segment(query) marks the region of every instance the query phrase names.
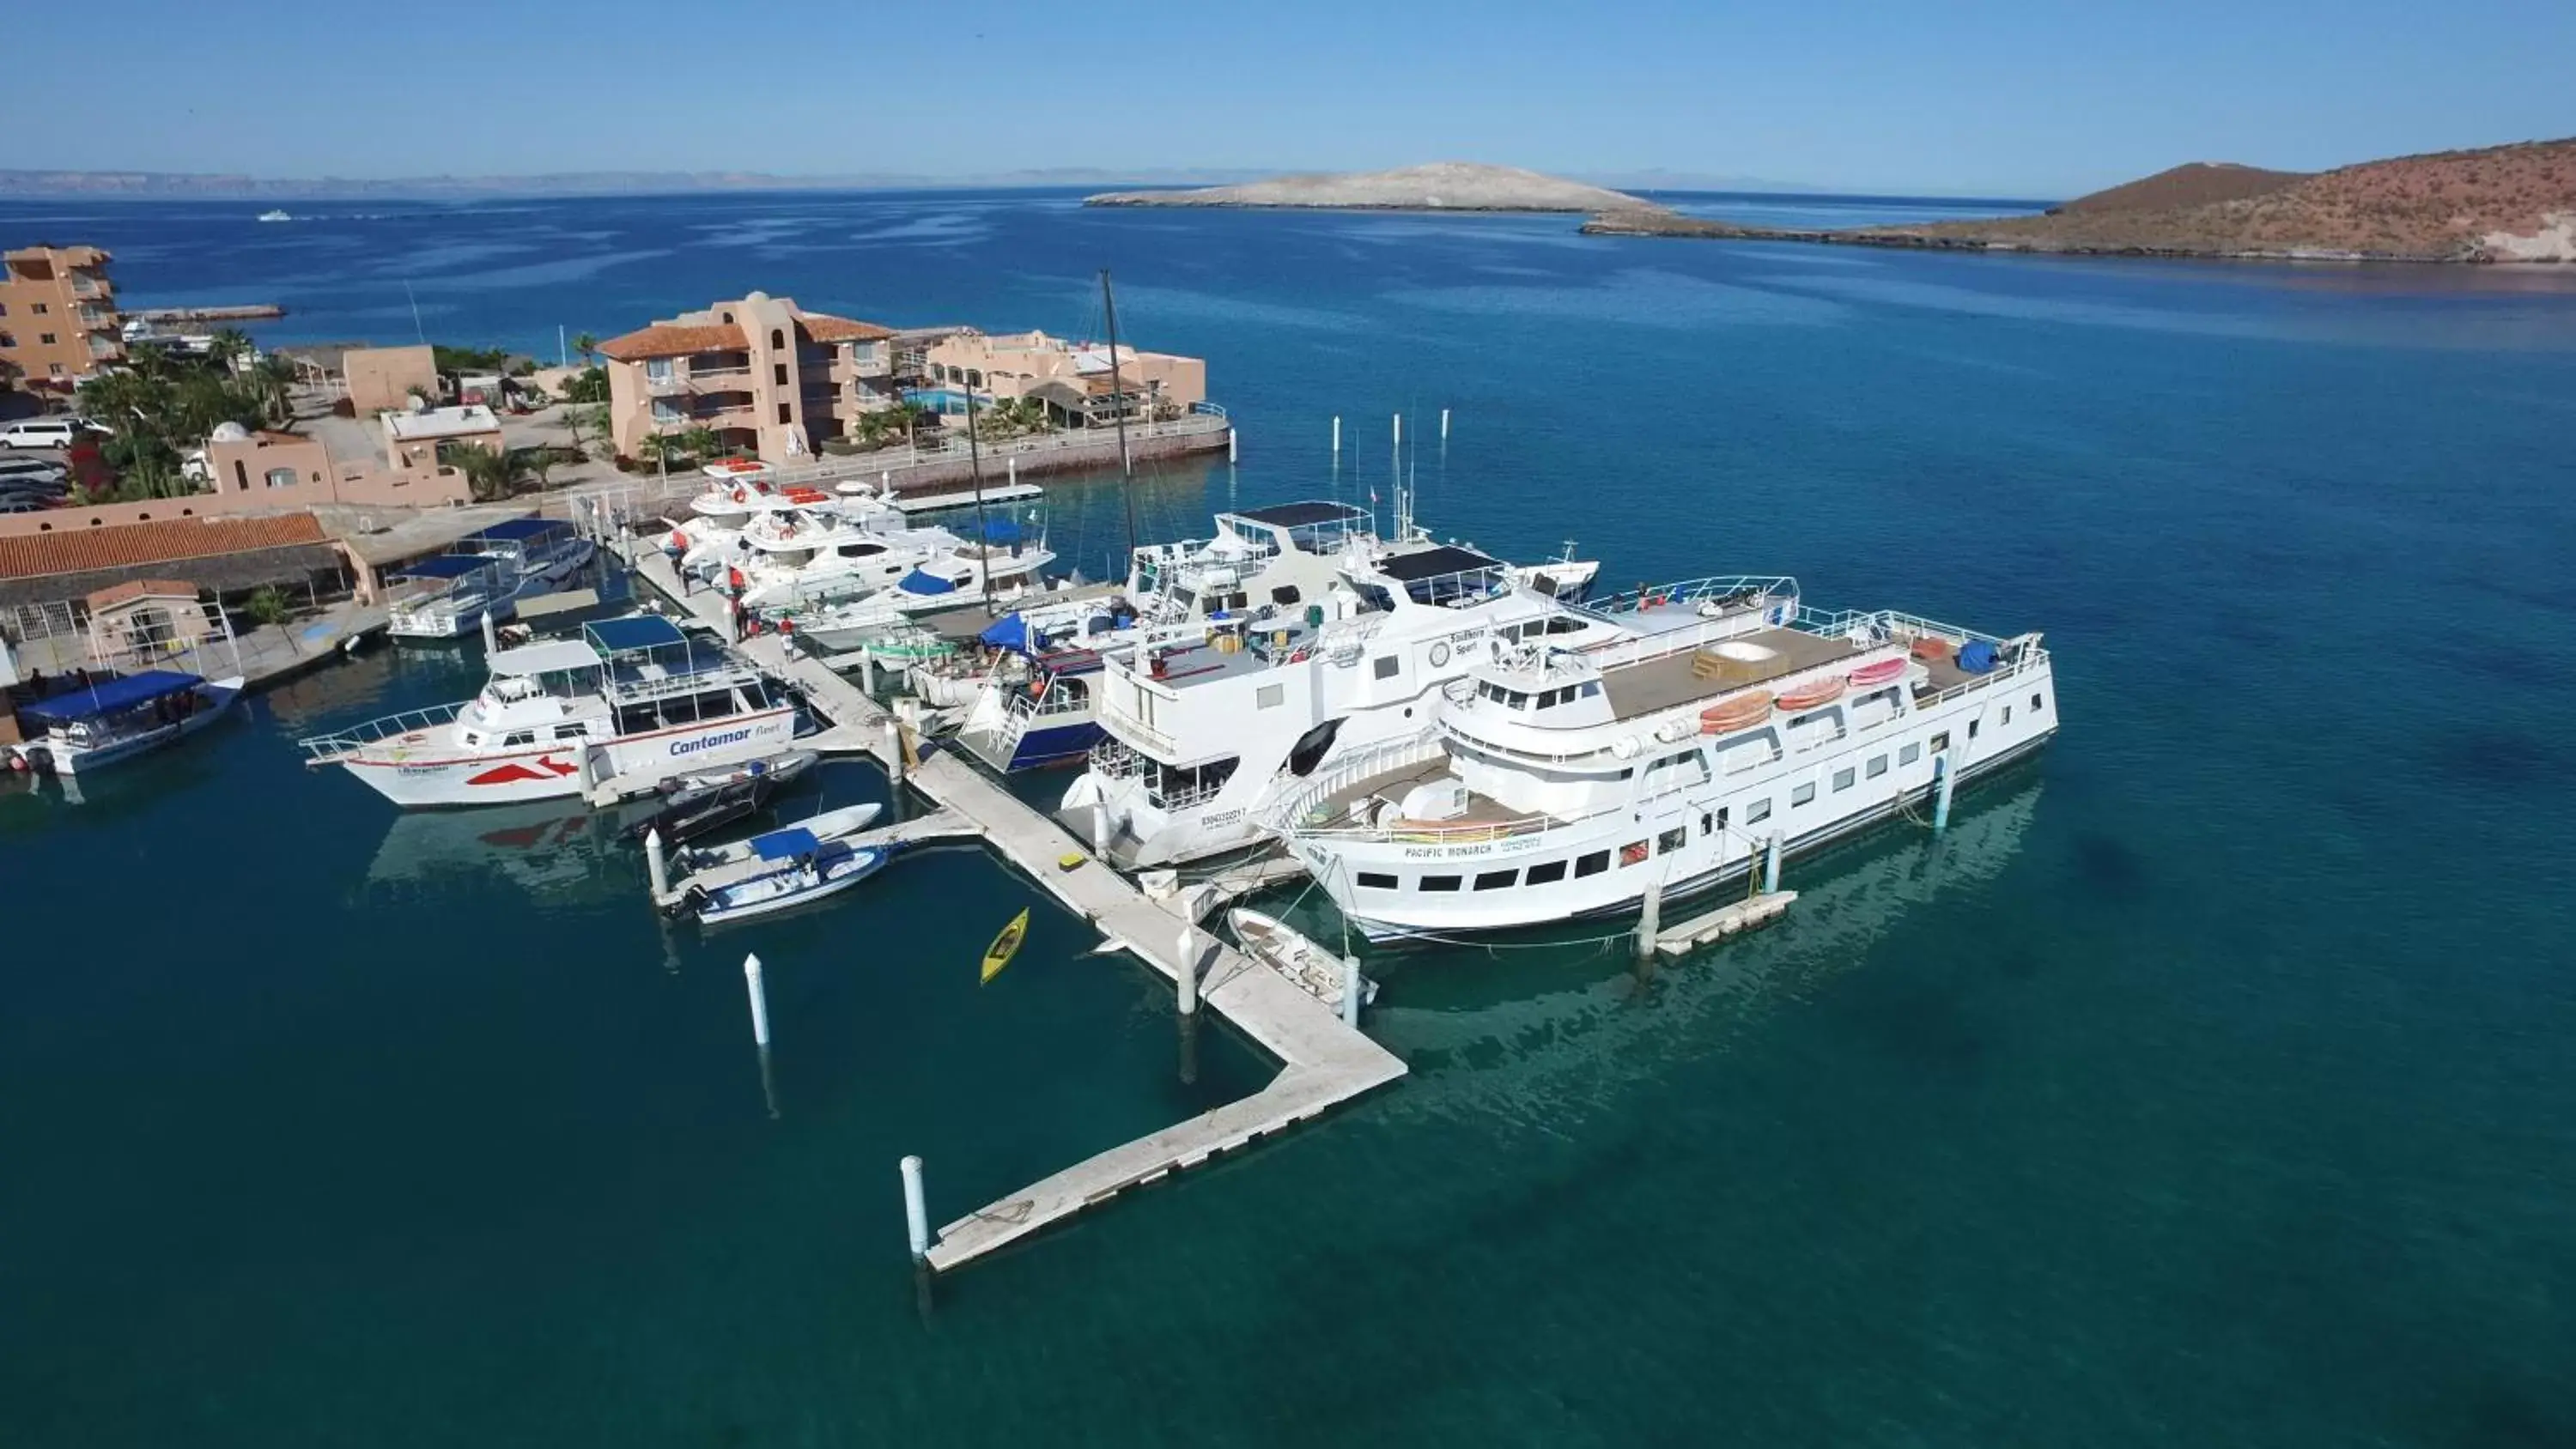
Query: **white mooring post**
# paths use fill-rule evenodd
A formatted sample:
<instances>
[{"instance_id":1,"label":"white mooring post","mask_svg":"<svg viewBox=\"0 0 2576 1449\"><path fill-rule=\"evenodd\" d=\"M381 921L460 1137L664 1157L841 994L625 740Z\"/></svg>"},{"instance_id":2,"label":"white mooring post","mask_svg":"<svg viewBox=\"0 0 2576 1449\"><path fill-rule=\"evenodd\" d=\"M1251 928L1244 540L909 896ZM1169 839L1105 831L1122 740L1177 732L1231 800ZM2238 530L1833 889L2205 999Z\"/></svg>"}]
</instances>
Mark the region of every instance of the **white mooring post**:
<instances>
[{"instance_id":1,"label":"white mooring post","mask_svg":"<svg viewBox=\"0 0 2576 1449\"><path fill-rule=\"evenodd\" d=\"M1016 486L1016 455L1011 455L1006 460L1006 478L1008 483Z\"/></svg>"},{"instance_id":2,"label":"white mooring post","mask_svg":"<svg viewBox=\"0 0 2576 1449\"><path fill-rule=\"evenodd\" d=\"M650 885L656 906L660 905L668 893L667 865L664 852L664 845L658 829L649 830L645 842L645 851Z\"/></svg>"},{"instance_id":3,"label":"white mooring post","mask_svg":"<svg viewBox=\"0 0 2576 1449\"><path fill-rule=\"evenodd\" d=\"M1767 843L1763 890L1765 894L1778 892L1783 848L1783 835L1775 830Z\"/></svg>"},{"instance_id":4,"label":"white mooring post","mask_svg":"<svg viewBox=\"0 0 2576 1449\"><path fill-rule=\"evenodd\" d=\"M1195 937L1193 928L1185 923L1181 928L1177 946L1179 954L1177 980L1179 1013L1185 1017L1195 1013L1198 1003Z\"/></svg>"},{"instance_id":5,"label":"white mooring post","mask_svg":"<svg viewBox=\"0 0 2576 1449\"><path fill-rule=\"evenodd\" d=\"M1331 437L1331 451L1337 457L1341 449L1341 426L1342 420L1338 414L1332 418Z\"/></svg>"},{"instance_id":6,"label":"white mooring post","mask_svg":"<svg viewBox=\"0 0 2576 1449\"><path fill-rule=\"evenodd\" d=\"M1105 861L1111 836L1108 808L1103 799L1093 805L1090 815L1090 839L1094 855Z\"/></svg>"},{"instance_id":7,"label":"white mooring post","mask_svg":"<svg viewBox=\"0 0 2576 1449\"><path fill-rule=\"evenodd\" d=\"M1363 979L1358 958L1354 955L1345 955L1342 959L1342 994L1340 1010L1341 1019L1346 1026L1357 1030L1364 994Z\"/></svg>"},{"instance_id":8,"label":"white mooring post","mask_svg":"<svg viewBox=\"0 0 2576 1449\"><path fill-rule=\"evenodd\" d=\"M1235 430L1230 426L1227 431L1227 437L1228 459L1230 463L1237 461L1238 455L1237 435Z\"/></svg>"},{"instance_id":9,"label":"white mooring post","mask_svg":"<svg viewBox=\"0 0 2576 1449\"><path fill-rule=\"evenodd\" d=\"M884 728L888 744L888 768L891 786L899 797L905 779L905 771L900 720L890 718L885 721Z\"/></svg>"},{"instance_id":10,"label":"white mooring post","mask_svg":"<svg viewBox=\"0 0 2576 1449\"><path fill-rule=\"evenodd\" d=\"M1402 444L1403 426L1403 415L1399 412L1393 415L1393 438L1395 446L1400 449Z\"/></svg>"},{"instance_id":11,"label":"white mooring post","mask_svg":"<svg viewBox=\"0 0 2576 1449\"><path fill-rule=\"evenodd\" d=\"M1450 429L1450 420L1451 410L1445 407L1440 411L1439 422L1439 439L1444 442L1448 440Z\"/></svg>"},{"instance_id":12,"label":"white mooring post","mask_svg":"<svg viewBox=\"0 0 2576 1449\"><path fill-rule=\"evenodd\" d=\"M755 1043L765 1049L770 1043L770 1031L762 964L756 954L746 955L743 969L747 985Z\"/></svg>"},{"instance_id":13,"label":"white mooring post","mask_svg":"<svg viewBox=\"0 0 2576 1449\"><path fill-rule=\"evenodd\" d=\"M1637 928L1635 942L1635 955L1640 960L1651 959L1660 933L1660 913L1663 891L1663 882L1657 879L1648 885L1644 897L1641 917Z\"/></svg>"},{"instance_id":14,"label":"white mooring post","mask_svg":"<svg viewBox=\"0 0 2576 1449\"><path fill-rule=\"evenodd\" d=\"M903 1188L908 1244L911 1257L916 1265L926 1264L928 1251L931 1245L923 1183L923 1159L916 1155L908 1155L901 1159L900 1171Z\"/></svg>"},{"instance_id":15,"label":"white mooring post","mask_svg":"<svg viewBox=\"0 0 2576 1449\"><path fill-rule=\"evenodd\" d=\"M482 612L480 618L480 628L483 641L487 654L498 652L496 629L491 610L487 607Z\"/></svg>"},{"instance_id":16,"label":"white mooring post","mask_svg":"<svg viewBox=\"0 0 2576 1449\"><path fill-rule=\"evenodd\" d=\"M878 666L872 649L863 649L861 660L864 690L873 697L878 688Z\"/></svg>"},{"instance_id":17,"label":"white mooring post","mask_svg":"<svg viewBox=\"0 0 2576 1449\"><path fill-rule=\"evenodd\" d=\"M1936 832L1945 830L1950 814L1955 784L1954 773L1950 767L1948 751L1935 756L1936 797L1932 826Z\"/></svg>"}]
</instances>

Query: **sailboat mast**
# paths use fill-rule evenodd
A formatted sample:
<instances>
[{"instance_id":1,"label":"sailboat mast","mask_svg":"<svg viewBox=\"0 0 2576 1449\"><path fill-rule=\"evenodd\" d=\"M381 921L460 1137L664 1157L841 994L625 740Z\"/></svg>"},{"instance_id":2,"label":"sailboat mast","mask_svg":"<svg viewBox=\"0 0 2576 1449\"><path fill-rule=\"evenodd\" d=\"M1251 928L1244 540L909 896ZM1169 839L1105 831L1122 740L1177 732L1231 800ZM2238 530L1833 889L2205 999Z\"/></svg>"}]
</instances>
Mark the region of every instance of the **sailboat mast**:
<instances>
[{"instance_id":1,"label":"sailboat mast","mask_svg":"<svg viewBox=\"0 0 2576 1449\"><path fill-rule=\"evenodd\" d=\"M971 381L961 381L965 393L970 447L970 470L978 537L977 541L983 600L988 620L994 616L990 550L993 545L986 514L980 459L980 443L977 435L974 387Z\"/></svg>"},{"instance_id":2,"label":"sailboat mast","mask_svg":"<svg viewBox=\"0 0 2576 1449\"><path fill-rule=\"evenodd\" d=\"M1131 571L1134 556L1139 544L1132 490L1132 467L1126 429L1126 404L1119 362L1119 348L1110 271L1105 268L1100 272L1109 345L1115 424L1121 467L1121 490L1125 505Z\"/></svg>"}]
</instances>

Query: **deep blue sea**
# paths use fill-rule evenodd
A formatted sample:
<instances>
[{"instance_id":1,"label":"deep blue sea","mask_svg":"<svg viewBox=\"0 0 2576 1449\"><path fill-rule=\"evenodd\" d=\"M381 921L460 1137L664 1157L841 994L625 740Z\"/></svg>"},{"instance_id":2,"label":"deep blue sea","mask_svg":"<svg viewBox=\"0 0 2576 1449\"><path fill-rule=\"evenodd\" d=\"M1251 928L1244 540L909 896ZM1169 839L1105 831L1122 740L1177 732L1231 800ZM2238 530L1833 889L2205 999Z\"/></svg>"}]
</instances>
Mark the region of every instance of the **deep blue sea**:
<instances>
[{"instance_id":1,"label":"deep blue sea","mask_svg":"<svg viewBox=\"0 0 2576 1449\"><path fill-rule=\"evenodd\" d=\"M42 1446L1161 1444L2550 1445L2576 1442L2576 582L2576 272L1991 258L1579 237L1572 219L1085 211L1061 193L977 193L289 206L9 203L0 233L109 246L126 303L283 302L263 340L413 340L555 348L755 289L871 320L1099 333L1101 267L1135 344L1198 354L1241 428L1242 460L1150 469L1138 492L1147 532L1172 537L1223 505L1385 489L1392 414L1411 414L1422 513L1437 531L1529 557L1574 538L1618 583L1718 570L1794 572L1813 600L2045 633L2058 661L2063 737L2039 763L1970 792L1945 838L1900 826L1789 870L1801 898L1785 925L1639 977L1602 945L1384 954L1375 1032L1414 1072L1357 1107L943 1282L925 1317L904 1260L896 1158L924 1154L938 1222L1111 1143L1252 1089L1267 1065L1219 1033L1181 1084L1168 991L977 850L912 857L832 910L713 936L656 928L633 860L578 814L408 816L295 758L299 733L472 689L473 651L379 651L276 690L216 734L88 789L0 800L0 1445ZM1083 561L1124 541L1111 484L1053 487L1059 545ZM1828 223L1936 213L1952 202L1689 199ZM777 1041L767 1095L749 1039L739 962L765 958ZM984 939L1035 904L1031 943L993 985L973 979ZM884 796L875 773L834 766L822 804Z\"/></svg>"}]
</instances>

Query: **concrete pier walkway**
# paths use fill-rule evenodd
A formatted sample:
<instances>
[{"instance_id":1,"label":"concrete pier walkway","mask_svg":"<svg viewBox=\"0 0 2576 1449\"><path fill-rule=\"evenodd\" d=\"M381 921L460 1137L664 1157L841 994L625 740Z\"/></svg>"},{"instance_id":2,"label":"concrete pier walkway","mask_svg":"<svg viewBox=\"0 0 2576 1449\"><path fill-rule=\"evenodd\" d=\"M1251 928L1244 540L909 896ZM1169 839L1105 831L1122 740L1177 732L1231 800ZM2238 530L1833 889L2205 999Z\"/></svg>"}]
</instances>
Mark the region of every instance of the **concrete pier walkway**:
<instances>
[{"instance_id":1,"label":"concrete pier walkway","mask_svg":"<svg viewBox=\"0 0 2576 1449\"><path fill-rule=\"evenodd\" d=\"M1190 957L1181 955L1181 934L1209 893L1184 890L1165 902L1154 901L1059 827L952 752L934 749L902 774L943 808L971 820L996 850L1107 936L1177 985L1183 969L1197 975L1201 1008L1213 1008L1283 1066L1278 1076L1254 1095L1092 1157L945 1225L928 1254L930 1267L952 1270L1139 1185L1248 1145L1404 1075L1405 1064L1285 977L1202 931L1192 930ZM814 708L843 730L853 729L891 771L898 763L884 725L892 716L855 685L770 635L739 646L756 664L798 685ZM638 576L697 615L725 628L724 597L710 590L687 594L658 549L633 549Z\"/></svg>"}]
</instances>

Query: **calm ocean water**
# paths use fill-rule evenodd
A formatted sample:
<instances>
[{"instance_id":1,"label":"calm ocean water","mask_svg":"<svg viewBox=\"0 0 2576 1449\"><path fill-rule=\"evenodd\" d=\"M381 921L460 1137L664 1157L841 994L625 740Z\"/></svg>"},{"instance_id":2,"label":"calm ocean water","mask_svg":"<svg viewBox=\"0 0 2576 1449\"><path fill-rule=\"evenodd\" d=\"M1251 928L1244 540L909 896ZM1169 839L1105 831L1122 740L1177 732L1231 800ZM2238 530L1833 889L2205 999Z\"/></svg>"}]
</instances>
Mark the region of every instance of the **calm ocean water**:
<instances>
[{"instance_id":1,"label":"calm ocean water","mask_svg":"<svg viewBox=\"0 0 2576 1449\"><path fill-rule=\"evenodd\" d=\"M1098 1148L1251 1089L1266 1066L1219 1034L1183 1088L1167 991L979 852L927 854L832 911L704 939L655 929L634 864L577 815L397 815L350 781L299 769L298 733L473 688L471 651L378 653L273 692L216 735L63 799L1 795L0 1440L12 1446L1445 1442L1848 1444L2538 1444L2576 1441L2576 1000L2565 905L2576 787L2576 273L2075 262L1581 239L1569 220L1083 212L1067 196L1025 193L298 206L291 226L210 204L0 206L7 235L108 245L128 303L282 301L270 339L412 340L410 288L429 336L538 351L755 288L878 321L1099 331L1095 267L1116 269L1122 330L1142 345L1202 354L1243 429L1243 462L1156 470L1141 492L1149 532L1202 528L1211 507L1385 489L1389 414L1413 413L1423 514L1440 531L1527 556L1574 537L1620 582L1723 569L1796 572L1813 599L2049 633L2066 734L2038 765L1972 793L1947 839L1888 832L1789 871L1803 898L1784 927L1638 979L1592 944L1391 955L1375 1030L1415 1075L1337 1118L959 1276L920 1318L902 1252L896 1157L924 1153L938 1221ZM1057 544L1086 562L1123 541L1113 493L1058 488ZM766 960L777 1036L772 1118L748 1039L738 960ZM979 990L982 942L1022 905L1040 905L1020 962ZM1779 214L1821 221L1917 214L1899 203L1785 198ZM830 770L825 803L882 797L878 776Z\"/></svg>"}]
</instances>

